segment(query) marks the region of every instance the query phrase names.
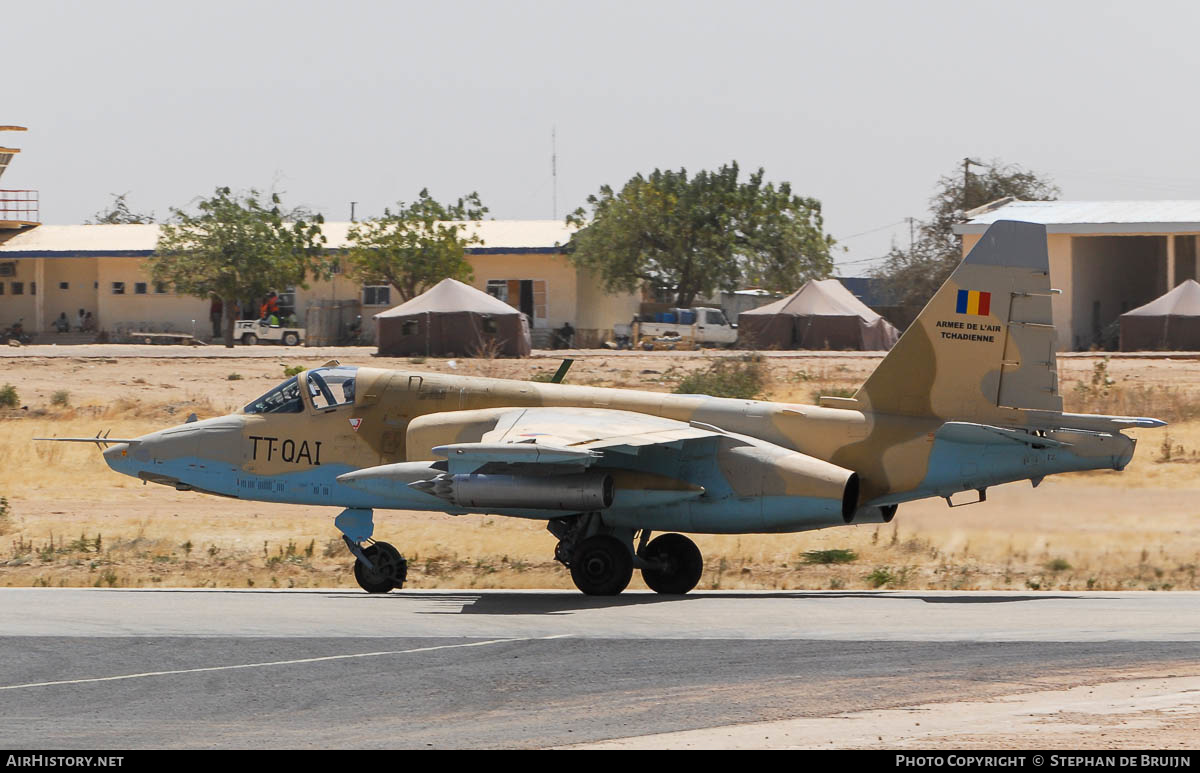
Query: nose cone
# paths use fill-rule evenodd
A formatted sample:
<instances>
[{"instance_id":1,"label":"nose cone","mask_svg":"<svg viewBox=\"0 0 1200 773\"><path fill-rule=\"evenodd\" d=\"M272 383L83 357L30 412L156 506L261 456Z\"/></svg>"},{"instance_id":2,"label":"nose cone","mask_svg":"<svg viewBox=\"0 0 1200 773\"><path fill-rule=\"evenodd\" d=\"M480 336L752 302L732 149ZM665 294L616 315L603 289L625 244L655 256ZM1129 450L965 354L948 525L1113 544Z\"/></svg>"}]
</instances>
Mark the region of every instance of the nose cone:
<instances>
[{"instance_id":1,"label":"nose cone","mask_svg":"<svg viewBox=\"0 0 1200 773\"><path fill-rule=\"evenodd\" d=\"M103 450L102 454L105 462L113 471L128 475L137 476L137 466L131 454L132 445L128 443L118 443Z\"/></svg>"},{"instance_id":2,"label":"nose cone","mask_svg":"<svg viewBox=\"0 0 1200 773\"><path fill-rule=\"evenodd\" d=\"M105 462L115 471L136 477L145 477L142 473L153 470L154 475L166 474L165 466L174 468L177 462L185 466L198 460L228 462L235 465L240 463L242 431L245 419L237 414L201 421L192 422L140 436L131 442L114 444L103 451ZM183 468L170 470L177 475Z\"/></svg>"}]
</instances>

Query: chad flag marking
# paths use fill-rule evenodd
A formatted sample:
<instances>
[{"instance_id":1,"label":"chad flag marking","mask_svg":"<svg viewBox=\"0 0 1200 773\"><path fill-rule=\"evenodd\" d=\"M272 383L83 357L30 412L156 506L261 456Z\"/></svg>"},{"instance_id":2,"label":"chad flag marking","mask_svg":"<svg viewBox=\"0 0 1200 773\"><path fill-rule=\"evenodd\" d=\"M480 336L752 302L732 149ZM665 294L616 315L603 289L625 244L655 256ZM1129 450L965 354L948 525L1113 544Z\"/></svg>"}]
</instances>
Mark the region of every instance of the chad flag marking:
<instances>
[{"instance_id":1,"label":"chad flag marking","mask_svg":"<svg viewBox=\"0 0 1200 773\"><path fill-rule=\"evenodd\" d=\"M957 313L973 315L989 315L990 309L990 292L979 291L957 290Z\"/></svg>"}]
</instances>

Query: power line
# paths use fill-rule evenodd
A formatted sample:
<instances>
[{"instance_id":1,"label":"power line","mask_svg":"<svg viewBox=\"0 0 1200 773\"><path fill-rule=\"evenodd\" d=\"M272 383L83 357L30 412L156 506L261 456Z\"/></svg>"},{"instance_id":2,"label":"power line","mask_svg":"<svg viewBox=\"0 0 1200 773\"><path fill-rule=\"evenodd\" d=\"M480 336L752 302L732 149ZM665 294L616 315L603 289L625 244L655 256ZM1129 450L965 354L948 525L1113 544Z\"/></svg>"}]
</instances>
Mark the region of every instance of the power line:
<instances>
[{"instance_id":1,"label":"power line","mask_svg":"<svg viewBox=\"0 0 1200 773\"><path fill-rule=\"evenodd\" d=\"M844 241L873 233L905 224L909 221L909 217L899 221L865 231L845 237L841 237L838 241Z\"/></svg>"}]
</instances>

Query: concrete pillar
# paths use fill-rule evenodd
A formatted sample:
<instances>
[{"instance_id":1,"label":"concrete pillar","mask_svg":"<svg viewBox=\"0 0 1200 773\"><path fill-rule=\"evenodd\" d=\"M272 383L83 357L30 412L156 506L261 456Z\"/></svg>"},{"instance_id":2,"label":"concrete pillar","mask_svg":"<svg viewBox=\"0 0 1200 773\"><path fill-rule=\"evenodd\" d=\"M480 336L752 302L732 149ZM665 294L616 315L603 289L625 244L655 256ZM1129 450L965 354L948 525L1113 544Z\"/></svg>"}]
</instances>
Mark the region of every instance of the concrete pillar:
<instances>
[{"instance_id":1,"label":"concrete pillar","mask_svg":"<svg viewBox=\"0 0 1200 773\"><path fill-rule=\"evenodd\" d=\"M45 258L39 258L34 260L34 273L36 285L35 308L34 332L41 333L46 331L44 307L47 289L45 285Z\"/></svg>"},{"instance_id":2,"label":"concrete pillar","mask_svg":"<svg viewBox=\"0 0 1200 773\"><path fill-rule=\"evenodd\" d=\"M1176 236L1173 234L1167 236L1167 255L1166 278L1167 284L1166 291L1168 292L1176 286Z\"/></svg>"}]
</instances>

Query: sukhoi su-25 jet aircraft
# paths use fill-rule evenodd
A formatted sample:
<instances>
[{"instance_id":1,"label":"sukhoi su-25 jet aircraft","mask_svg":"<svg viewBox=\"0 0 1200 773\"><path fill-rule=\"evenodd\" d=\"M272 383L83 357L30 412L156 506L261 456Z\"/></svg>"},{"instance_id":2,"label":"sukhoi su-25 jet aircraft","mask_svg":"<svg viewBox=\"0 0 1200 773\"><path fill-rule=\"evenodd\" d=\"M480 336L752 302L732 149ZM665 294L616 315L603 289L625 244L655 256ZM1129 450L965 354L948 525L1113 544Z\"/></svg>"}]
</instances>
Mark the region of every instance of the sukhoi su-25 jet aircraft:
<instances>
[{"instance_id":1,"label":"sukhoi su-25 jet aircraft","mask_svg":"<svg viewBox=\"0 0 1200 773\"><path fill-rule=\"evenodd\" d=\"M355 558L354 575L365 591L386 592L405 582L406 562L391 544L373 541L375 510L432 510L458 515L484 513L543 520L558 541L555 553L582 592L607 596L624 591L636 568L653 591L686 594L700 580L703 563L698 547L681 533L788 533L851 524L890 522L905 501L965 494L969 501L982 501L989 486L1072 471L1126 467L1136 444L1121 429L1164 425L1157 419L1063 413L1059 394L1044 226L1000 221L991 226L853 398L823 398L818 406L410 372L329 364L289 379L232 415L187 423L132 439L109 440L103 458L117 472L186 490L250 500L340 507L334 522Z\"/></svg>"}]
</instances>

